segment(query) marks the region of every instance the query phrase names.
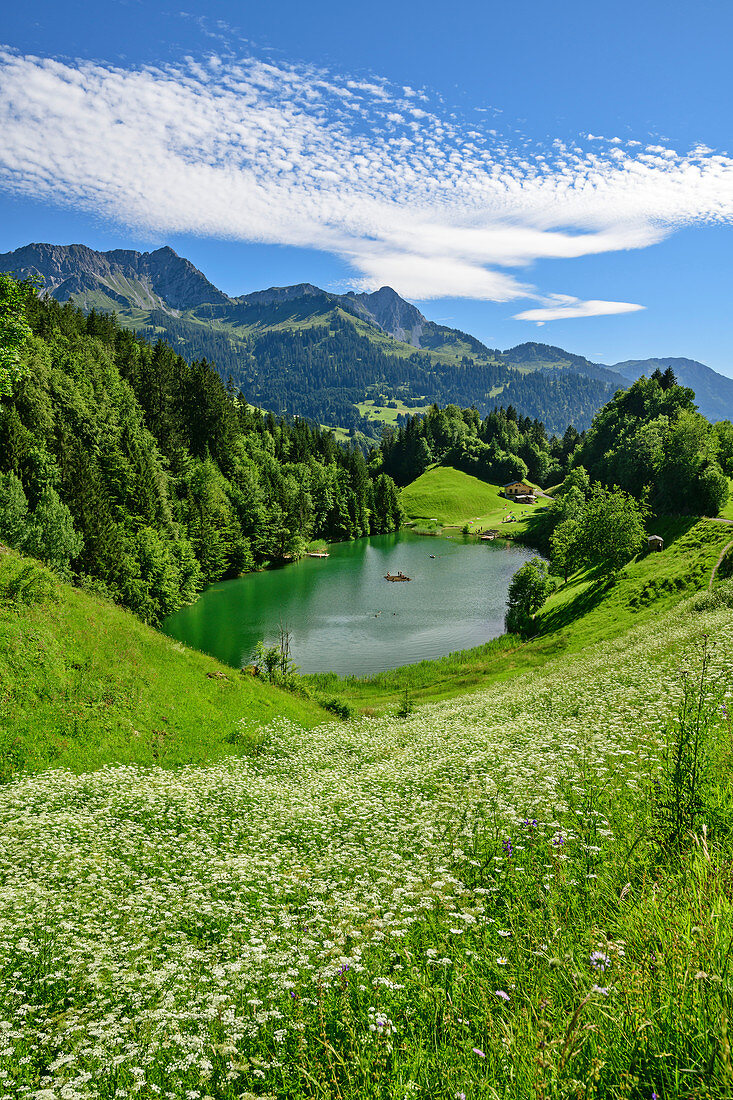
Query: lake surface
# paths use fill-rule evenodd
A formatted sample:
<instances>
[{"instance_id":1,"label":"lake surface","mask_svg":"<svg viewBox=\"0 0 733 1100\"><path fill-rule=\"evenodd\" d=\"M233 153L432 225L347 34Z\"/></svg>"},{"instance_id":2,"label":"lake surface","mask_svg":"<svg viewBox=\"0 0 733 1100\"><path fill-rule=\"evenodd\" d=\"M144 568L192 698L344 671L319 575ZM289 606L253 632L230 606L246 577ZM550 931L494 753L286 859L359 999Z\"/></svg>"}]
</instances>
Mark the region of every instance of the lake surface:
<instances>
[{"instance_id":1,"label":"lake surface","mask_svg":"<svg viewBox=\"0 0 733 1100\"><path fill-rule=\"evenodd\" d=\"M304 559L291 565L211 585L195 603L166 618L161 627L166 634L238 668L247 663L259 639L273 645L278 641L280 621L291 631L291 656L302 673L332 671L342 675L366 675L478 645L503 633L507 589L513 573L535 554L532 550L512 543L424 537L403 531L329 546L329 559ZM389 583L383 575L400 571L413 578L407 583Z\"/></svg>"}]
</instances>

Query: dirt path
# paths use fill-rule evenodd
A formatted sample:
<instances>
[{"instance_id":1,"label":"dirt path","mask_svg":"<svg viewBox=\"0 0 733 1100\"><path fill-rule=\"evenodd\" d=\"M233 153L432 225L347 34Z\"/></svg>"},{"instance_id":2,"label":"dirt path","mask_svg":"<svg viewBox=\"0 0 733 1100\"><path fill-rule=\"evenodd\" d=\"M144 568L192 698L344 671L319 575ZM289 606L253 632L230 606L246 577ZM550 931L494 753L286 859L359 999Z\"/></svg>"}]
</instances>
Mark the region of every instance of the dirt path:
<instances>
[{"instance_id":1,"label":"dirt path","mask_svg":"<svg viewBox=\"0 0 733 1100\"><path fill-rule=\"evenodd\" d=\"M730 548L733 547L733 540L731 540L723 549L711 573L708 589L711 590L716 573L724 558ZM727 520L721 520L720 522L729 523L729 524L733 521Z\"/></svg>"}]
</instances>

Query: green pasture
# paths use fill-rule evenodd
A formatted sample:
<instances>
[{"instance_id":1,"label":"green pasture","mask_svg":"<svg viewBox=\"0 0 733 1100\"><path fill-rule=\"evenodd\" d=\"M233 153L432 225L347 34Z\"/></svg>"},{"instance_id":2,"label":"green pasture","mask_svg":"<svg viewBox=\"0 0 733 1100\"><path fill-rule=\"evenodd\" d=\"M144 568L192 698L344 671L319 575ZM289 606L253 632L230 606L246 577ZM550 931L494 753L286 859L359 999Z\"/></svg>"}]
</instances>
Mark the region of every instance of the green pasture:
<instances>
[{"instance_id":1,"label":"green pasture","mask_svg":"<svg viewBox=\"0 0 733 1100\"><path fill-rule=\"evenodd\" d=\"M408 406L397 400L393 401L394 407L380 404L372 400L367 400L356 404L360 414L364 418L377 424L396 424L399 415L416 415L425 413L430 408L429 404L417 406Z\"/></svg>"},{"instance_id":2,"label":"green pasture","mask_svg":"<svg viewBox=\"0 0 733 1100\"><path fill-rule=\"evenodd\" d=\"M48 587L43 573L23 596L17 562L3 565L3 641L12 638L15 665L39 709L111 711L135 723L129 742L153 706L157 730L168 728L175 704L188 708L192 738L209 710L222 728L218 745L209 722L194 767L107 766L80 775L59 766L0 785L0 952L0 1074L5 1096L42 1100L154 1100L645 1100L730 1100L733 1069L728 1042L733 838L730 719L726 706L733 627L729 609L700 611L684 600L615 637L555 656L487 690L409 712L306 727L287 720L285 699L257 753L226 755L226 682L200 692L200 678L220 667L197 656L170 658L94 603ZM669 533L672 557L695 557L705 538L693 527ZM82 667L101 648L96 693ZM259 698L246 685L236 698L245 714ZM121 645L122 673L113 669L114 645ZM114 695L124 685L133 705Z\"/></svg>"},{"instance_id":3,"label":"green pasture","mask_svg":"<svg viewBox=\"0 0 733 1100\"><path fill-rule=\"evenodd\" d=\"M234 670L157 632L120 607L60 582L40 564L5 551L0 554L0 779L21 771L34 771L49 766L88 771L111 762L172 765L197 763L257 749L261 727L280 714L307 726L321 722L326 714L317 705Z\"/></svg>"},{"instance_id":4,"label":"green pasture","mask_svg":"<svg viewBox=\"0 0 733 1100\"><path fill-rule=\"evenodd\" d=\"M435 519L444 526L461 527L468 523L471 533L479 533L488 529L498 530L507 535L513 535L526 529L526 519L535 514L542 505L543 498L535 505L515 504L501 496L501 486L491 484L451 467L433 466L402 491L402 503L409 520ZM514 516L517 522L506 522L510 516Z\"/></svg>"}]
</instances>

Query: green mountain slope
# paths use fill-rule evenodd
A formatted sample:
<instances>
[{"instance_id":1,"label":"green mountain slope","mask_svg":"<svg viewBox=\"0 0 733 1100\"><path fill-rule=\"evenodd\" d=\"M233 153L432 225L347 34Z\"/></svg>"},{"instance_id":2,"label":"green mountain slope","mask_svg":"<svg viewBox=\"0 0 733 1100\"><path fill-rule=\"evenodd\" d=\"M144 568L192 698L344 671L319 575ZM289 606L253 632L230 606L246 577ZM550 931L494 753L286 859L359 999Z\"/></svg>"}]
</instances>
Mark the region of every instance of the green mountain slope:
<instances>
[{"instance_id":1,"label":"green mountain slope","mask_svg":"<svg viewBox=\"0 0 733 1100\"><path fill-rule=\"evenodd\" d=\"M231 376L250 402L280 413L298 414L339 427L371 432L356 406L366 400L473 405L484 415L497 404L514 405L522 413L542 420L551 431L562 432L570 422L580 430L587 427L593 414L621 385L660 363L673 363L684 384L696 389L701 411L710 419L733 418L733 382L691 359L630 361L609 368L554 346L528 342L502 352L461 331L432 322L388 286L372 293L333 294L308 283L272 288L232 298L215 287L195 266L166 246L148 254L122 249L101 253L82 245L31 244L0 256L0 270L33 280L62 302L71 299L86 311L115 311L125 324L173 343L182 356L213 360L224 378ZM348 340L334 338L346 331Z\"/></svg>"},{"instance_id":2,"label":"green mountain slope","mask_svg":"<svg viewBox=\"0 0 733 1100\"><path fill-rule=\"evenodd\" d=\"M187 359L205 358L215 363L224 379L231 376L249 403L281 413L297 414L319 422L372 434L374 428L363 419L357 406L366 400L421 405L432 403L475 406L484 415L497 404L515 406L523 414L542 420L550 431L562 432L571 422L581 429L587 427L594 413L610 396L618 380L559 370L529 372L466 333L431 322L387 286L371 294L332 294L310 284L273 288L232 299L220 291L187 261L166 248L148 254L122 250L100 254L84 246L58 246L34 244L0 256L0 270L36 280L60 301L72 300L86 310L115 311L122 322L151 338L162 337Z\"/></svg>"},{"instance_id":3,"label":"green mountain slope","mask_svg":"<svg viewBox=\"0 0 733 1100\"><path fill-rule=\"evenodd\" d=\"M40 564L0 548L0 780L21 771L41 769L50 766L89 771L110 762L171 765L205 761L255 751L263 738L261 728L278 715L310 727L326 715L317 705L219 664L213 659L171 641L117 605L62 583Z\"/></svg>"}]
</instances>

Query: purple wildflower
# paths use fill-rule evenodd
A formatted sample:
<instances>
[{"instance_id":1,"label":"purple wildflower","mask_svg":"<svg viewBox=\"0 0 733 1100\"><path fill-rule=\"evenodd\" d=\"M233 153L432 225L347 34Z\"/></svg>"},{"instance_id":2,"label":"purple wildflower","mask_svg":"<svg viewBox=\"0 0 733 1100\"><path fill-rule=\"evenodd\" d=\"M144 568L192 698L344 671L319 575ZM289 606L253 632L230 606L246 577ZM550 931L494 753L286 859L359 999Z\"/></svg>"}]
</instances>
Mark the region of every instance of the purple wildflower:
<instances>
[{"instance_id":1,"label":"purple wildflower","mask_svg":"<svg viewBox=\"0 0 733 1100\"><path fill-rule=\"evenodd\" d=\"M508 859L512 857L513 851L513 846L510 839L508 839L503 842L503 849Z\"/></svg>"},{"instance_id":2,"label":"purple wildflower","mask_svg":"<svg viewBox=\"0 0 733 1100\"><path fill-rule=\"evenodd\" d=\"M482 1058L485 1058L486 1056L484 1052L478 1048L472 1048L473 1053Z\"/></svg>"},{"instance_id":3,"label":"purple wildflower","mask_svg":"<svg viewBox=\"0 0 733 1100\"><path fill-rule=\"evenodd\" d=\"M611 960L608 955L600 951L593 951L590 956L590 964L596 969L604 971L607 969L610 964Z\"/></svg>"},{"instance_id":4,"label":"purple wildflower","mask_svg":"<svg viewBox=\"0 0 733 1100\"><path fill-rule=\"evenodd\" d=\"M494 992L496 996L507 1002L510 1000L509 994L503 990L495 990Z\"/></svg>"}]
</instances>

